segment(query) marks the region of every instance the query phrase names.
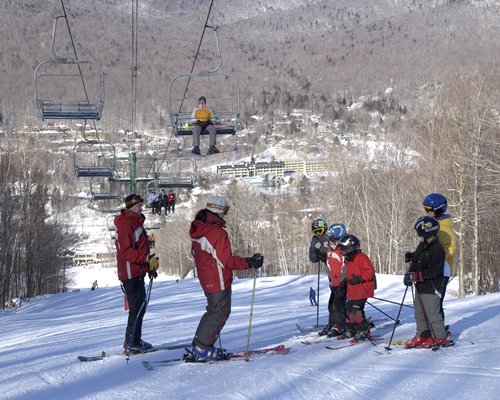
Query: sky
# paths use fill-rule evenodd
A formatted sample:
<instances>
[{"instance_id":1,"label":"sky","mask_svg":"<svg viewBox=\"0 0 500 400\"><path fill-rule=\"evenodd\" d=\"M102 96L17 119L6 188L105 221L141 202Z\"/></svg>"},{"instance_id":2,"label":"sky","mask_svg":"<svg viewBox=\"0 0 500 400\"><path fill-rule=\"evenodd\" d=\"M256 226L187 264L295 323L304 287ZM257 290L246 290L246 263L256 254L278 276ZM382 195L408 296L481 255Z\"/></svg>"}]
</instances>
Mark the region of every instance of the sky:
<instances>
[{"instance_id":1,"label":"sky","mask_svg":"<svg viewBox=\"0 0 500 400\"><path fill-rule=\"evenodd\" d=\"M237 399L340 399L344 400L379 399L433 399L476 400L497 398L500 379L500 293L457 299L456 279L451 281L444 311L457 345L435 351L420 349L407 350L394 345L391 354L385 354L383 343L376 347L367 343L332 351L325 348L327 344L337 346L342 343L334 339L307 346L300 342L305 338L296 328L297 323L310 328L316 325L317 309L309 304L309 288L317 285L317 276L257 277L250 341L252 349L284 344L292 349L288 354L261 356L249 361L232 361L213 364L184 364L148 370L142 366L141 360L153 361L179 357L184 350L163 351L132 357L128 363L121 353L127 315L123 308L123 297L114 269L94 266L75 269L73 291L34 298L18 307L0 312L0 399L32 400L49 399ZM161 275L153 284L151 298L143 324L143 339L154 344L177 344L190 342L207 303L197 279L178 280ZM222 346L231 351L245 350L248 337L251 297L254 280L250 278L234 281L232 313L221 335ZM378 287L375 296L382 300L370 299L365 310L378 327L372 331L389 340L395 323L372 306L377 307L395 319L399 306L385 300L401 303L405 289L401 276L378 275ZM414 336L415 326L412 308L403 306L400 325L395 328L394 340ZM328 280L321 276L319 321L322 326L327 320ZM102 350L115 355L101 361L84 363L77 360L77 355L99 355ZM92 282L97 279L100 287L91 292ZM404 304L413 304L409 290Z\"/></svg>"}]
</instances>

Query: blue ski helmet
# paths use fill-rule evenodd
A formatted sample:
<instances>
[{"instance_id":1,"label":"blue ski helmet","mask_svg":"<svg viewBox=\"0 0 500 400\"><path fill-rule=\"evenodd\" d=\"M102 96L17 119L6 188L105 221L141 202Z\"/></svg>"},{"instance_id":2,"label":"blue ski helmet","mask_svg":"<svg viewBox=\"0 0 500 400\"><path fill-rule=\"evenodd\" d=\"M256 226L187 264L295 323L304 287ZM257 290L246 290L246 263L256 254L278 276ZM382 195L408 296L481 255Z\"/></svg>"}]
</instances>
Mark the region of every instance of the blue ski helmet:
<instances>
[{"instance_id":1,"label":"blue ski helmet","mask_svg":"<svg viewBox=\"0 0 500 400\"><path fill-rule=\"evenodd\" d=\"M438 216L444 213L447 209L447 200L445 196L439 193L429 193L424 199L422 203L426 212L426 213L430 213L434 212L435 215Z\"/></svg>"},{"instance_id":2,"label":"blue ski helmet","mask_svg":"<svg viewBox=\"0 0 500 400\"><path fill-rule=\"evenodd\" d=\"M326 234L330 242L336 243L345 233L346 235L346 228L345 224L336 222L336 223L331 224L328 228L326 232Z\"/></svg>"},{"instance_id":3,"label":"blue ski helmet","mask_svg":"<svg viewBox=\"0 0 500 400\"><path fill-rule=\"evenodd\" d=\"M431 237L437 235L439 228L439 222L434 218L430 216L425 216L418 218L414 226L418 236L422 237L426 239Z\"/></svg>"}]
</instances>

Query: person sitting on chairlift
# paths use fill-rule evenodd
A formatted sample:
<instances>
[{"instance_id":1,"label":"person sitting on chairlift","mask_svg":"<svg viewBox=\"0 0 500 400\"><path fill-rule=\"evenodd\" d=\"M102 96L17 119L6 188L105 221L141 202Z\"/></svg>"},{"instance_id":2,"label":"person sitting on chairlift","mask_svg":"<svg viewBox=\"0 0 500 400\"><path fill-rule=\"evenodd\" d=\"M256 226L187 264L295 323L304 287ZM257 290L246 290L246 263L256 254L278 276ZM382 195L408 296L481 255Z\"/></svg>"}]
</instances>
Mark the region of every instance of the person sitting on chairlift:
<instances>
[{"instance_id":1,"label":"person sitting on chairlift","mask_svg":"<svg viewBox=\"0 0 500 400\"><path fill-rule=\"evenodd\" d=\"M194 127L193 128L193 145L192 154L201 155L200 148L200 136L203 130L207 131L209 135L209 142L210 146L207 155L219 153L219 151L216 146L216 129L212 121L213 115L212 110L206 107L206 98L202 96L198 99L199 107L194 109L192 115Z\"/></svg>"}]
</instances>

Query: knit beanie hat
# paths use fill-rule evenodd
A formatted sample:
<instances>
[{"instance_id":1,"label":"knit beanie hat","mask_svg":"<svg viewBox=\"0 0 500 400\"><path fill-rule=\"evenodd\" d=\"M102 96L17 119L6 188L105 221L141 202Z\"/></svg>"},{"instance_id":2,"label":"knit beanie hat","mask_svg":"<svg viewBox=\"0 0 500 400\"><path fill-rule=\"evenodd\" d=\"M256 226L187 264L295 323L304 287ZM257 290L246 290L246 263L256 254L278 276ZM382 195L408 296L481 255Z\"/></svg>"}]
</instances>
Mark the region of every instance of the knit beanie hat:
<instances>
[{"instance_id":1,"label":"knit beanie hat","mask_svg":"<svg viewBox=\"0 0 500 400\"><path fill-rule=\"evenodd\" d=\"M139 195L133 194L131 194L125 198L125 205L127 209L129 209L133 207L135 205L139 203L143 203L144 202L143 198Z\"/></svg>"}]
</instances>

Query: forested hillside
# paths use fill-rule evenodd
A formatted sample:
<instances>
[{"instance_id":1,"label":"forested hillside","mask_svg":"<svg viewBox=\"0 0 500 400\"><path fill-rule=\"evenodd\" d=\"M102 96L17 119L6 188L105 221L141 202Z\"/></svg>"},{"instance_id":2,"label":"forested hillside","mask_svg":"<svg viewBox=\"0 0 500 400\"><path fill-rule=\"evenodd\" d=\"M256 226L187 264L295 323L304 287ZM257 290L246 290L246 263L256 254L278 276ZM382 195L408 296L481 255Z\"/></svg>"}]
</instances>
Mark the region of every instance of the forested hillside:
<instances>
[{"instance_id":1,"label":"forested hillside","mask_svg":"<svg viewBox=\"0 0 500 400\"><path fill-rule=\"evenodd\" d=\"M460 71L467 71L493 59L499 54L499 1L457 1L443 0L423 1L363 0L330 2L325 0L264 1L214 0L208 24L220 26L219 31L223 60L222 70L235 75L241 84L243 114L247 117L255 113L277 109L287 111L294 107L311 108L321 112L332 107L338 93L352 92L354 96L375 94L389 86L398 86L400 96L411 100L416 87L430 81L441 80ZM138 1L138 95L142 100L138 107L140 129L162 128L169 122L165 118L168 82L176 73L190 71L211 1L145 1ZM102 123L103 127L110 130L130 127L131 91L132 37L131 2L121 1L65 0L69 21L80 59L90 59L101 65L106 77L106 103ZM50 45L53 17L62 14L60 1L6 0L0 3L2 45L0 68L1 108L4 121L15 127L20 123L33 123L33 68L37 63L50 57ZM206 69L213 66L215 47L213 38L208 32L204 39L196 69ZM56 46L61 56L72 56L68 34L63 25L59 31Z\"/></svg>"}]
</instances>

